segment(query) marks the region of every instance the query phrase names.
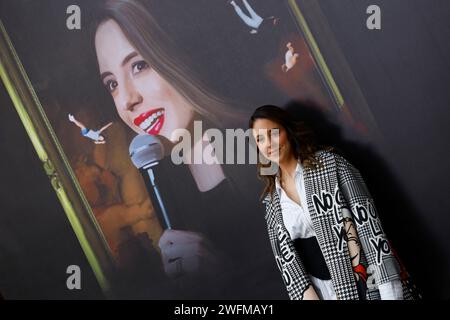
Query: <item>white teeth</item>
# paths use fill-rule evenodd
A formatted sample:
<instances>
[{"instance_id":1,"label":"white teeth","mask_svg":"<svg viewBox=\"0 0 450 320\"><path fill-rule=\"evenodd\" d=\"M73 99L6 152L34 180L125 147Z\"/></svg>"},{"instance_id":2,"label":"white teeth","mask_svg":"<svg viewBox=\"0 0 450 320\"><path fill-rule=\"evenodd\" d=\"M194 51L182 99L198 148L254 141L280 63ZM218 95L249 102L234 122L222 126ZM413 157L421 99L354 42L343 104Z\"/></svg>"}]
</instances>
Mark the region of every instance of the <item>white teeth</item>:
<instances>
[{"instance_id":1,"label":"white teeth","mask_svg":"<svg viewBox=\"0 0 450 320\"><path fill-rule=\"evenodd\" d=\"M150 130L154 128L157 123L156 120L151 126L151 127L146 130Z\"/></svg>"},{"instance_id":2,"label":"white teeth","mask_svg":"<svg viewBox=\"0 0 450 320\"><path fill-rule=\"evenodd\" d=\"M145 121L141 123L139 127L144 130L151 124L151 121L148 119L145 120Z\"/></svg>"},{"instance_id":3,"label":"white teeth","mask_svg":"<svg viewBox=\"0 0 450 320\"><path fill-rule=\"evenodd\" d=\"M164 110L161 110L157 112L152 114L152 115L139 125L139 127L145 131L147 131L154 127L156 123L157 118L158 118L165 113Z\"/></svg>"}]
</instances>

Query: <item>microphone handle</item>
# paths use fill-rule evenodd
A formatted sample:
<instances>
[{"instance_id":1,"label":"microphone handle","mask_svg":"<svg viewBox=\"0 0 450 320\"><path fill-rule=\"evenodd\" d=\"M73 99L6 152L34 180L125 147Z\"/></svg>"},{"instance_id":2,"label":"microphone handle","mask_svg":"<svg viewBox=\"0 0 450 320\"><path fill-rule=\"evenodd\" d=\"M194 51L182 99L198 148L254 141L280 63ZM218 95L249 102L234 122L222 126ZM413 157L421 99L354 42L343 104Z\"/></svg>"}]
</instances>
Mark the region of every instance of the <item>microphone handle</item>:
<instances>
[{"instance_id":1,"label":"microphone handle","mask_svg":"<svg viewBox=\"0 0 450 320\"><path fill-rule=\"evenodd\" d=\"M151 184L157 199L160 209L161 209L164 227L164 229L172 229L172 226L165 207L163 202L158 188L155 182L155 177L152 169L151 167L147 169L147 172L149 176Z\"/></svg>"}]
</instances>

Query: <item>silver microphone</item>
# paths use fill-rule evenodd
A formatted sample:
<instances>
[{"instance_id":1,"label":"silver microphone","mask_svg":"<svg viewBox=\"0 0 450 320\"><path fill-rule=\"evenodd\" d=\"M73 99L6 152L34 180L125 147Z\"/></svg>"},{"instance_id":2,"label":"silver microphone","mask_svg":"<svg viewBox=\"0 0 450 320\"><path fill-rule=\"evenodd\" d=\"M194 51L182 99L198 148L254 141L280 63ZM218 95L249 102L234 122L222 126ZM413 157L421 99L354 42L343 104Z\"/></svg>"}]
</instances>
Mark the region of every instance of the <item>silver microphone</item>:
<instances>
[{"instance_id":1,"label":"silver microphone","mask_svg":"<svg viewBox=\"0 0 450 320\"><path fill-rule=\"evenodd\" d=\"M139 169L145 169L150 179L151 184L157 199L162 214L162 218L165 229L172 229L172 227L164 204L158 188L155 182L155 176L152 168L158 164L164 157L164 147L160 140L156 137L148 134L142 134L135 137L130 144L129 149L130 158L134 165Z\"/></svg>"}]
</instances>

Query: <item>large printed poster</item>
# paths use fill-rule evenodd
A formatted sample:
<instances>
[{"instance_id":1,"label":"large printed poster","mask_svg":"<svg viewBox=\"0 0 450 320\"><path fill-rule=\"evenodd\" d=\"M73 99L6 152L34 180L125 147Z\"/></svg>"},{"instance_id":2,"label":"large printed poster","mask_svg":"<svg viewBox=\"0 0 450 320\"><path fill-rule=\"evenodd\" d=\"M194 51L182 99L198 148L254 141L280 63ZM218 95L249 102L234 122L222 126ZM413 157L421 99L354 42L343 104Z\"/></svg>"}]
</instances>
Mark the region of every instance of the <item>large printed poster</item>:
<instances>
[{"instance_id":1,"label":"large printed poster","mask_svg":"<svg viewBox=\"0 0 450 320\"><path fill-rule=\"evenodd\" d=\"M194 130L194 121L200 121L203 129L246 128L248 118L256 107L266 104L284 105L293 101L313 101L320 112L343 120L345 125L364 128L366 122L345 101L311 34L298 1L252 0L172 0L104 0L86 1L46 0L38 1L10 0L1 2L0 18L11 46L2 46L1 51L14 51L23 68L14 70L30 79L27 88L37 94L27 108L37 108L48 121L34 131L30 127L29 132L44 140L45 132L59 147L57 156L67 159L68 180L73 180L100 240L97 244L83 237L83 218L74 229L104 290L113 297L138 298L264 298L287 299L286 293L268 241L262 204L258 200L261 189L254 166L229 163L210 166L203 164L173 164L166 149L153 171L159 190L156 195L147 168L137 168L130 158L130 144L137 135L157 136L168 148L177 142L176 129ZM98 251L103 240L102 252L110 257L109 273ZM170 217L172 230L167 232L162 210ZM4 82L11 69L3 68ZM71 213L77 217L76 205Z\"/></svg>"}]
</instances>

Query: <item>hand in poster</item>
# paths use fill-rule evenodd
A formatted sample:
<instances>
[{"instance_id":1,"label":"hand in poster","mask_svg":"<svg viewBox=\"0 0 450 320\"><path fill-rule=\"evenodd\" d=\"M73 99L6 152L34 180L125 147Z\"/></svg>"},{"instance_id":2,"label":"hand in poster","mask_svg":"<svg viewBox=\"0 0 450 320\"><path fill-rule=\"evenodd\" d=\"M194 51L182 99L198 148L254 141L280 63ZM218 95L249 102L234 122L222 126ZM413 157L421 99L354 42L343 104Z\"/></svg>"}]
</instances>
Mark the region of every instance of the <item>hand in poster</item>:
<instances>
[{"instance_id":1,"label":"hand in poster","mask_svg":"<svg viewBox=\"0 0 450 320\"><path fill-rule=\"evenodd\" d=\"M190 231L166 229L159 240L159 246L161 250L163 265L165 272L170 278L177 279L182 277L192 278L207 277L211 276L214 277L221 273L221 266L224 265L224 257L214 249L212 243L201 234Z\"/></svg>"}]
</instances>

